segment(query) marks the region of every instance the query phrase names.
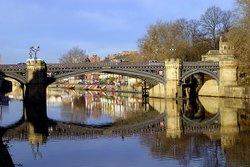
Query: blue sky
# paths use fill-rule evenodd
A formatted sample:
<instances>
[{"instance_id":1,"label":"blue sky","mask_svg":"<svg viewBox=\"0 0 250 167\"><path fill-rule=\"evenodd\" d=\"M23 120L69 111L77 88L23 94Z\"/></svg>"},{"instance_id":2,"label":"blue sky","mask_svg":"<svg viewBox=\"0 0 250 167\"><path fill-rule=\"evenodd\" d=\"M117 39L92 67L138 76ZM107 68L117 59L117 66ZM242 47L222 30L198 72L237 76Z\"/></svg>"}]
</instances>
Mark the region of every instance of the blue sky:
<instances>
[{"instance_id":1,"label":"blue sky","mask_svg":"<svg viewBox=\"0 0 250 167\"><path fill-rule=\"evenodd\" d=\"M148 26L159 21L173 21L180 18L193 19L199 19L202 14L204 14L207 8L213 6L217 6L224 10L233 9L236 0L0 0L0 52L3 62L8 64L13 63L25 62L29 55L29 46L40 46L40 50L37 57L43 59L49 63L54 63L58 62L59 57L73 47L77 46L85 51L90 55L95 53L103 57L110 53L116 53L126 50L138 50L137 46L137 42L146 32Z\"/></svg>"}]
</instances>

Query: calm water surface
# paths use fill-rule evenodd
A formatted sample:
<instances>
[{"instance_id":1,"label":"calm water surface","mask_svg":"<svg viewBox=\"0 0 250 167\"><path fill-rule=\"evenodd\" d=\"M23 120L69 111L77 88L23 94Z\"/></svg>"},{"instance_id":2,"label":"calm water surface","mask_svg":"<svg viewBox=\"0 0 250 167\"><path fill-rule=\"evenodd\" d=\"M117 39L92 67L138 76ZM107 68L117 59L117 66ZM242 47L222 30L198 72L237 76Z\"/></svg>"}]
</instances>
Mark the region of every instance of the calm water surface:
<instances>
[{"instance_id":1,"label":"calm water surface","mask_svg":"<svg viewBox=\"0 0 250 167\"><path fill-rule=\"evenodd\" d=\"M42 132L35 132L33 124L24 121L14 126L23 116L23 100L11 99L8 106L2 106L0 123L1 127L12 127L7 130L2 132L1 157L7 157L16 166L35 167L101 167L105 166L110 167L134 167L192 166L196 167L205 166L250 166L250 132L249 101L236 99L200 98L194 101L180 101L161 99L149 99L149 104L146 105L142 104L142 99L130 94L116 94L88 92L75 92L53 91L51 90L47 99L47 115L49 119L53 120L54 124L47 127L47 134ZM98 128L107 128L99 134ZM1 166L7 163L1 159ZM116 133L111 133L112 130L116 130Z\"/></svg>"}]
</instances>

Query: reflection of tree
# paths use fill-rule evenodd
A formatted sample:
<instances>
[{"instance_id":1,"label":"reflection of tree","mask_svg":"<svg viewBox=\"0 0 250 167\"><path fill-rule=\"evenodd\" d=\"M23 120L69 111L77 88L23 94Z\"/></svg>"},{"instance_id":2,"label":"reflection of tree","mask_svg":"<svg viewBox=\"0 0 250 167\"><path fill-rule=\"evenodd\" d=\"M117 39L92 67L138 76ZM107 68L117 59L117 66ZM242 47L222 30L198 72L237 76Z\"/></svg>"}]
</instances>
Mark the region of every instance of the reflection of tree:
<instances>
[{"instance_id":1,"label":"reflection of tree","mask_svg":"<svg viewBox=\"0 0 250 167\"><path fill-rule=\"evenodd\" d=\"M201 121L205 119L205 113L204 108L201 103L200 103L198 99L190 99L185 102L187 103L184 103L185 107L184 114L189 118L193 120L196 119L200 121Z\"/></svg>"},{"instance_id":2,"label":"reflection of tree","mask_svg":"<svg viewBox=\"0 0 250 167\"><path fill-rule=\"evenodd\" d=\"M73 96L74 109L75 108L79 108L80 109L86 106L85 99L85 97L83 96Z\"/></svg>"},{"instance_id":3,"label":"reflection of tree","mask_svg":"<svg viewBox=\"0 0 250 167\"><path fill-rule=\"evenodd\" d=\"M151 120L153 118L157 117L160 113L156 111L148 111L144 112L140 111L142 112L131 112L127 113L127 117L124 119L122 119L122 118L118 120L117 118L116 123L116 125L124 124L128 124L128 125L130 124L139 123L143 122L147 120Z\"/></svg>"},{"instance_id":4,"label":"reflection of tree","mask_svg":"<svg viewBox=\"0 0 250 167\"><path fill-rule=\"evenodd\" d=\"M201 162L201 166L225 166L224 162L225 163L223 155L222 155L220 143L216 141L212 141L206 136L202 134L188 134L180 138L166 138L165 132L161 132L163 133L150 134L142 136L141 140L141 144L150 147L151 154L155 158L163 160L171 158L180 162L178 163L185 166L189 166L191 162L196 159Z\"/></svg>"},{"instance_id":5,"label":"reflection of tree","mask_svg":"<svg viewBox=\"0 0 250 167\"><path fill-rule=\"evenodd\" d=\"M239 139L238 140L234 146L229 148L226 148L224 151L224 156L226 157L228 166L246 166L246 164L250 164L250 145L249 146L250 140L249 133L244 133L239 135L237 139Z\"/></svg>"}]
</instances>

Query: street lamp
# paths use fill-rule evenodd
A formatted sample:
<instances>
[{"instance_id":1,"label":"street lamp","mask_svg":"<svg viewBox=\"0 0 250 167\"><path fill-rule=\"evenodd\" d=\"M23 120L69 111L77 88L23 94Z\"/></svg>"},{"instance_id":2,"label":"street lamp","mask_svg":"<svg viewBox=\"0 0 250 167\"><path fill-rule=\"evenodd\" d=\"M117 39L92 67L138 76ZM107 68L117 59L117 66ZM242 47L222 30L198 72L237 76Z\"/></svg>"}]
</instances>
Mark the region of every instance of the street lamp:
<instances>
[{"instance_id":1,"label":"street lamp","mask_svg":"<svg viewBox=\"0 0 250 167\"><path fill-rule=\"evenodd\" d=\"M33 52L35 56L34 55L34 59L37 59L37 53L40 49L40 48L38 45L36 48L33 46L31 46L30 49L29 56L30 54L30 59L32 59Z\"/></svg>"},{"instance_id":2,"label":"street lamp","mask_svg":"<svg viewBox=\"0 0 250 167\"><path fill-rule=\"evenodd\" d=\"M172 54L172 58L175 58L175 52L176 50L173 46L173 44L171 49L170 47L170 50Z\"/></svg>"}]
</instances>

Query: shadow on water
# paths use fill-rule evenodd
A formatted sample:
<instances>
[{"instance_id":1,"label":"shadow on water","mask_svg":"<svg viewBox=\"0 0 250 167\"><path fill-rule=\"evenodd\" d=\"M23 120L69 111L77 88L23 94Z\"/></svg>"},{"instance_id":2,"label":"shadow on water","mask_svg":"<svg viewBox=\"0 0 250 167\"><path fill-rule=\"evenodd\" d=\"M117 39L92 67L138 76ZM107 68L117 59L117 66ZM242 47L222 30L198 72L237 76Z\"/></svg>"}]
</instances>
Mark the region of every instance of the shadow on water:
<instances>
[{"instance_id":1,"label":"shadow on water","mask_svg":"<svg viewBox=\"0 0 250 167\"><path fill-rule=\"evenodd\" d=\"M2 137L4 132L3 131L2 129L0 133L1 138L0 143L0 166L3 167L13 167L15 166L12 159L10 154L8 150L8 141L3 141Z\"/></svg>"}]
</instances>

